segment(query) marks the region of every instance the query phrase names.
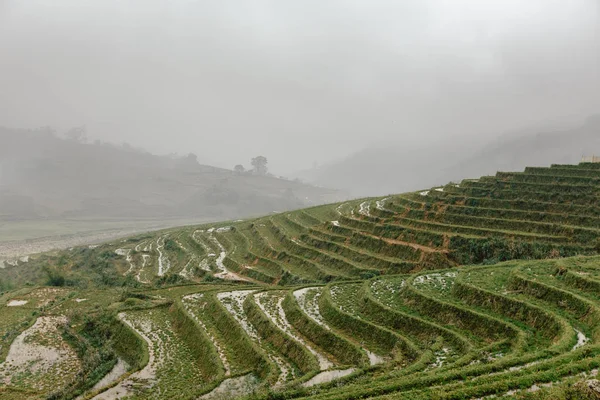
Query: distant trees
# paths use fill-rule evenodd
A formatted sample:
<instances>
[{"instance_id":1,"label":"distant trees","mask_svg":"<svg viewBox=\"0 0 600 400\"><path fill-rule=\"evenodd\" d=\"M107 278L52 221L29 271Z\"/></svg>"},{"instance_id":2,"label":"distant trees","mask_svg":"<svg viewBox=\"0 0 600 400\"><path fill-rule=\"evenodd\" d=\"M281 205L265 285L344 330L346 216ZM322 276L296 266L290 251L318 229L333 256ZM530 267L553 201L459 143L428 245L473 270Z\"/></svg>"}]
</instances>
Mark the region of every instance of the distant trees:
<instances>
[{"instance_id":1,"label":"distant trees","mask_svg":"<svg viewBox=\"0 0 600 400\"><path fill-rule=\"evenodd\" d=\"M237 165L235 165L233 170L236 175L242 175L245 171L245 169L243 165L239 164Z\"/></svg>"},{"instance_id":2,"label":"distant trees","mask_svg":"<svg viewBox=\"0 0 600 400\"><path fill-rule=\"evenodd\" d=\"M240 164L235 165L233 169L234 174L237 175L251 174L263 176L268 175L268 170L267 165L268 161L266 157L262 156L258 156L251 159L252 169L246 170L244 166Z\"/></svg>"},{"instance_id":3,"label":"distant trees","mask_svg":"<svg viewBox=\"0 0 600 400\"><path fill-rule=\"evenodd\" d=\"M197 155L193 153L189 153L186 158L186 161L190 164L198 164L198 159Z\"/></svg>"},{"instance_id":4,"label":"distant trees","mask_svg":"<svg viewBox=\"0 0 600 400\"><path fill-rule=\"evenodd\" d=\"M85 125L80 127L76 127L72 128L68 131L65 133L65 137L69 140L70 140L81 143L86 143L87 141L87 134Z\"/></svg>"},{"instance_id":5,"label":"distant trees","mask_svg":"<svg viewBox=\"0 0 600 400\"><path fill-rule=\"evenodd\" d=\"M252 157L251 164L253 167L253 173L257 175L262 175L262 176L266 175L268 170L267 165L268 162L266 157L262 156L258 156L253 158Z\"/></svg>"},{"instance_id":6,"label":"distant trees","mask_svg":"<svg viewBox=\"0 0 600 400\"><path fill-rule=\"evenodd\" d=\"M187 156L183 157L180 161L181 165L187 168L193 168L198 166L199 164L197 155L193 153L189 153Z\"/></svg>"}]
</instances>

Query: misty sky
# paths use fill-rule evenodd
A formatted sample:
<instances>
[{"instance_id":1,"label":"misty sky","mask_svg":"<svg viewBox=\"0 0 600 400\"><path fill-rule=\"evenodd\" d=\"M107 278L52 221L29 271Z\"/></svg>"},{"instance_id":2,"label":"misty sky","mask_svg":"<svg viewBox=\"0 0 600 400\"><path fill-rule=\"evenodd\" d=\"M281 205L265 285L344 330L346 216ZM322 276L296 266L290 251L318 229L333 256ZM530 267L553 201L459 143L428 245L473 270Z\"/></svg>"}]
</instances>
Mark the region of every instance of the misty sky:
<instances>
[{"instance_id":1,"label":"misty sky","mask_svg":"<svg viewBox=\"0 0 600 400\"><path fill-rule=\"evenodd\" d=\"M575 120L600 111L600 0L591 0L239 0L50 0L0 0L0 126L17 127L53 126L60 130L86 124L89 136L113 142L127 142L155 153L197 153L201 161L230 168L259 154L267 156L274 172L286 173L305 168L384 141L421 146L443 138L491 136L503 131L555 121Z\"/></svg>"}]
</instances>

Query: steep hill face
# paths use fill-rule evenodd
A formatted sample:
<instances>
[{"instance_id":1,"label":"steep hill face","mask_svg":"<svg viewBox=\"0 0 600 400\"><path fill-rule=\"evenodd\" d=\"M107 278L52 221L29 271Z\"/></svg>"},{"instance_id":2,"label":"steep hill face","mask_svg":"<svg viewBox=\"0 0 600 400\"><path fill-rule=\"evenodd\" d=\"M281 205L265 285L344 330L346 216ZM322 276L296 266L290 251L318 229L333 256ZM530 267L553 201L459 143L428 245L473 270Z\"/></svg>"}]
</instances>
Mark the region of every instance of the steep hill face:
<instances>
[{"instance_id":1,"label":"steep hill face","mask_svg":"<svg viewBox=\"0 0 600 400\"><path fill-rule=\"evenodd\" d=\"M131 245L116 245L127 249L131 256L126 263L123 257L118 257L110 268L143 268L135 278L140 282L153 282L169 274L180 274L184 268L190 269L176 278L199 279L209 276L239 279L268 284L323 283L335 280L368 278L379 275L404 273L472 264L489 264L516 259L537 259L598 254L600 246L600 164L558 165L550 167L530 167L519 173L504 172L434 188L426 191L319 206L225 225L218 224L208 228L191 227L171 230L130 240ZM93 254L86 251L76 257L88 257ZM76 265L86 264L82 258Z\"/></svg>"},{"instance_id":2,"label":"steep hill face","mask_svg":"<svg viewBox=\"0 0 600 400\"><path fill-rule=\"evenodd\" d=\"M0 215L4 218L189 218L197 217L228 218L261 214L338 200L342 197L339 192L328 190L268 176L234 175L231 171L199 164L194 158L175 158L155 156L129 148L103 144L85 144L70 140L63 140L44 132L19 131L0 129Z\"/></svg>"},{"instance_id":3,"label":"steep hill face","mask_svg":"<svg viewBox=\"0 0 600 400\"><path fill-rule=\"evenodd\" d=\"M125 240L8 261L0 271L0 397L8 399L83 398L100 400L126 396L136 399L353 399L465 399L503 397L530 399L592 399L598 396L597 376L600 360L600 164L556 165L548 168L530 167L519 173L506 172L423 191L320 206L243 221L190 226L130 237Z\"/></svg>"},{"instance_id":4,"label":"steep hill face","mask_svg":"<svg viewBox=\"0 0 600 400\"><path fill-rule=\"evenodd\" d=\"M415 190L452 181L458 181L465 177L475 177L485 174L492 174L499 170L519 170L529 166L547 166L553 163L578 163L582 155L600 151L600 116L589 117L579 126L567 129L550 129L528 130L503 136L491 143L481 138L474 138L467 141L444 141L421 148L404 145L391 145L368 148L339 161L297 174L303 180L320 185L342 189L356 196L396 193Z\"/></svg>"}]
</instances>

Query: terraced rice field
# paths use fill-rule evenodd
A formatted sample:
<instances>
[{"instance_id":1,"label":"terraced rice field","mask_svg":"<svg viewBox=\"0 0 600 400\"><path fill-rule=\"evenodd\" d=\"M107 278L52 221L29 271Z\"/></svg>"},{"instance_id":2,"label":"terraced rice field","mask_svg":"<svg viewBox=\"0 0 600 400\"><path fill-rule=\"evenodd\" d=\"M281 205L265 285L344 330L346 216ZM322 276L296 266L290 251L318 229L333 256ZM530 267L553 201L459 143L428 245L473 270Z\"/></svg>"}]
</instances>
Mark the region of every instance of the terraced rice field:
<instances>
[{"instance_id":1,"label":"terraced rice field","mask_svg":"<svg viewBox=\"0 0 600 400\"><path fill-rule=\"evenodd\" d=\"M599 398L600 354L600 164L527 169L521 173L504 173L407 194L352 201L279 214L252 220L168 230L90 249L77 249L39 259L66 274L66 287L20 286L0 296L0 398L161 399L219 399L242 398L269 399L376 399ZM101 286L91 291L79 277L97 272ZM0 272L10 279L11 267ZM31 269L40 260L29 260Z\"/></svg>"}]
</instances>

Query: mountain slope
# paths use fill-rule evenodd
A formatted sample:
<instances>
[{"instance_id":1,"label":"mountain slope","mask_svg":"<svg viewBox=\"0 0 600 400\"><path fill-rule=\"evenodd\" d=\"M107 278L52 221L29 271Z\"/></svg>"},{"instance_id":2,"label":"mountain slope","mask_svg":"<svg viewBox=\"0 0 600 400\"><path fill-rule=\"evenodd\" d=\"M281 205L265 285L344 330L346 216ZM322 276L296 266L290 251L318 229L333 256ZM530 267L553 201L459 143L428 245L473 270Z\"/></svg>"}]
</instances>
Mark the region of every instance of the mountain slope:
<instances>
[{"instance_id":1,"label":"mountain slope","mask_svg":"<svg viewBox=\"0 0 600 400\"><path fill-rule=\"evenodd\" d=\"M0 274L0 397L10 399L74 398L105 399L127 395L134 399L248 398L253 399L464 399L494 397L591 399L598 395L597 370L600 365L600 164L557 165L547 168L528 167L524 172L505 172L418 192L320 206L248 220L170 229L97 246L86 246L9 262Z\"/></svg>"},{"instance_id":2,"label":"mountain slope","mask_svg":"<svg viewBox=\"0 0 600 400\"><path fill-rule=\"evenodd\" d=\"M181 158L161 157L137 151L131 148L98 143L86 144L70 140L62 140L47 132L18 131L3 129L0 133L0 214L3 218L116 218L120 219L151 218L230 218L253 215L333 201L340 198L340 193L269 176L235 175L231 171L198 164L194 157Z\"/></svg>"},{"instance_id":3,"label":"mountain slope","mask_svg":"<svg viewBox=\"0 0 600 400\"><path fill-rule=\"evenodd\" d=\"M600 151L600 117L596 116L589 118L579 126L567 129L529 129L502 136L492 143L482 138L474 138L467 140L442 141L419 148L409 145L392 144L364 149L340 161L298 173L298 177L308 182L329 187L334 187L348 192L355 196L381 195L416 190L430 186L443 184L448 181L494 173L499 170L518 170L530 166L546 166L552 163L575 163L580 161L582 155Z\"/></svg>"}]
</instances>

